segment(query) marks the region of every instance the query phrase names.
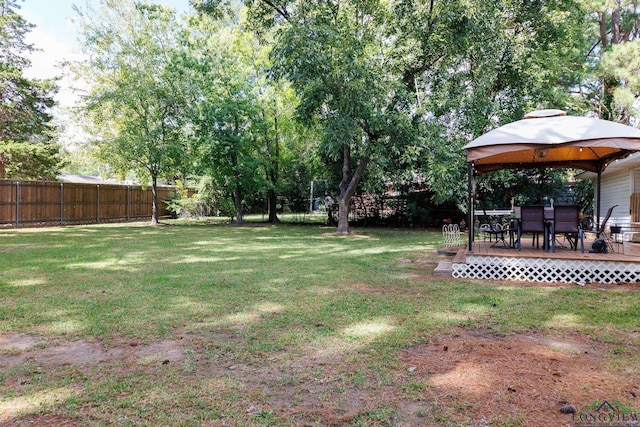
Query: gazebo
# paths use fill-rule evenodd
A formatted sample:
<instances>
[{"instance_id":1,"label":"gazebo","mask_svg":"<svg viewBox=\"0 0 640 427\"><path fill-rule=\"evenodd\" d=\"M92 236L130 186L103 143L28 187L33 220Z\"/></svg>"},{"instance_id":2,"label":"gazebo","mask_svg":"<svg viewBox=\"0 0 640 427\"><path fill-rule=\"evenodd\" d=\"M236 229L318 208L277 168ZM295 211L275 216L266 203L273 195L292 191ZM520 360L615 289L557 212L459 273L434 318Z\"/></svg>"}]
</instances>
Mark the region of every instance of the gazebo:
<instances>
[{"instance_id":1,"label":"gazebo","mask_svg":"<svg viewBox=\"0 0 640 427\"><path fill-rule=\"evenodd\" d=\"M601 173L611 162L625 157L636 151L640 151L640 130L632 127L596 118L568 116L563 110L537 110L527 114L524 119L497 128L483 135L466 145L468 168L468 188L469 234L468 251L473 253L474 229L475 175L505 169L526 168L575 168L597 173L596 221L600 222L600 191Z\"/></svg>"}]
</instances>

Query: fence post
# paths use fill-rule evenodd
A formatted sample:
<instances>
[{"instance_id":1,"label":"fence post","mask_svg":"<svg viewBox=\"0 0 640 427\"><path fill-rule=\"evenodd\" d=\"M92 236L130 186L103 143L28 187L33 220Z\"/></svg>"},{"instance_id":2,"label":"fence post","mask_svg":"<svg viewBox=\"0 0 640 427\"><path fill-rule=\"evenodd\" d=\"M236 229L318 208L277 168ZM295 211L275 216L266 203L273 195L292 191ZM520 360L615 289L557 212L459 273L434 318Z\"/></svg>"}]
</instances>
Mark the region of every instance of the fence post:
<instances>
[{"instance_id":1,"label":"fence post","mask_svg":"<svg viewBox=\"0 0 640 427\"><path fill-rule=\"evenodd\" d=\"M127 186L127 192L126 213L127 221L130 221L130 203L131 205L130 194L131 188L128 184Z\"/></svg>"},{"instance_id":2,"label":"fence post","mask_svg":"<svg viewBox=\"0 0 640 427\"><path fill-rule=\"evenodd\" d=\"M60 224L63 225L64 223L64 183L61 183L60 186Z\"/></svg>"},{"instance_id":3,"label":"fence post","mask_svg":"<svg viewBox=\"0 0 640 427\"><path fill-rule=\"evenodd\" d=\"M97 193L96 206L97 207L96 212L96 223L99 223L100 221L100 186L98 183L96 186Z\"/></svg>"},{"instance_id":4,"label":"fence post","mask_svg":"<svg viewBox=\"0 0 640 427\"><path fill-rule=\"evenodd\" d=\"M16 217L15 219L16 227L19 227L19 198L20 194L19 187L19 180L14 183L16 184L15 195L16 200L15 203L15 213Z\"/></svg>"}]
</instances>

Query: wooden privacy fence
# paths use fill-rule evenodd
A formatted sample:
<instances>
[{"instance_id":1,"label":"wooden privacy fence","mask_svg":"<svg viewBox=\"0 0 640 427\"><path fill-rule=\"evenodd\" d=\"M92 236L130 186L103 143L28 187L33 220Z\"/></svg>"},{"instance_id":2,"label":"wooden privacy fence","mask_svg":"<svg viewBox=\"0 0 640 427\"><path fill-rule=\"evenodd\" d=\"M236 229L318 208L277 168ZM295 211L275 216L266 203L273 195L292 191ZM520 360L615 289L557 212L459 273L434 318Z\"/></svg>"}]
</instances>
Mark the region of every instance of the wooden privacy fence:
<instances>
[{"instance_id":1,"label":"wooden privacy fence","mask_svg":"<svg viewBox=\"0 0 640 427\"><path fill-rule=\"evenodd\" d=\"M0 227L19 227L112 222L121 222L151 218L152 210L152 192L150 187L100 184L65 183L57 182L0 180ZM176 192L175 187L158 187L159 217L170 216L165 201L169 200Z\"/></svg>"}]
</instances>

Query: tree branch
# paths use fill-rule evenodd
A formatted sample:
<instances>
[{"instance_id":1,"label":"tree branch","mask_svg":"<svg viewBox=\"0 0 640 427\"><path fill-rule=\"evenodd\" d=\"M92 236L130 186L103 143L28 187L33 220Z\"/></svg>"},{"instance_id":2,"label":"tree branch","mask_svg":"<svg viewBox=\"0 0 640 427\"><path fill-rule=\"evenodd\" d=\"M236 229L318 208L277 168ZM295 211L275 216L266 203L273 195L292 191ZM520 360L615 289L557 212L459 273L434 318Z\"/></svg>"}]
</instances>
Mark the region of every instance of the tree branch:
<instances>
[{"instance_id":1,"label":"tree branch","mask_svg":"<svg viewBox=\"0 0 640 427\"><path fill-rule=\"evenodd\" d=\"M273 3L273 1L269 0L260 0L261 2L265 4L272 9L288 22L290 20L290 16L286 8L280 8Z\"/></svg>"}]
</instances>

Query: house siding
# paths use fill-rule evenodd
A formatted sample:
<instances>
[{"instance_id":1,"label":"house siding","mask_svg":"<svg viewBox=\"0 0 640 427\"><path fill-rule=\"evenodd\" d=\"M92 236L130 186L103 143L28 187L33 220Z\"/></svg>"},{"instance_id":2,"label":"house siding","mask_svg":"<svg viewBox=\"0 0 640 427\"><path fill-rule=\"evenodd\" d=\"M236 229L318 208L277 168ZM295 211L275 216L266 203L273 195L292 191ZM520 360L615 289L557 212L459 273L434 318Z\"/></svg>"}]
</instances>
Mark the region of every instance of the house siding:
<instances>
[{"instance_id":1,"label":"house siding","mask_svg":"<svg viewBox=\"0 0 640 427\"><path fill-rule=\"evenodd\" d=\"M629 170L624 170L609 174L603 175L601 185L601 205L600 220L602 221L607 211L611 206L618 205L613 211L608 224L628 224L630 221L630 195L632 192L632 175ZM595 211L595 199L594 201L594 213Z\"/></svg>"}]
</instances>

